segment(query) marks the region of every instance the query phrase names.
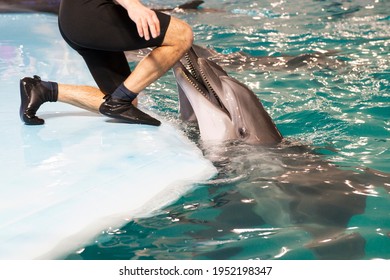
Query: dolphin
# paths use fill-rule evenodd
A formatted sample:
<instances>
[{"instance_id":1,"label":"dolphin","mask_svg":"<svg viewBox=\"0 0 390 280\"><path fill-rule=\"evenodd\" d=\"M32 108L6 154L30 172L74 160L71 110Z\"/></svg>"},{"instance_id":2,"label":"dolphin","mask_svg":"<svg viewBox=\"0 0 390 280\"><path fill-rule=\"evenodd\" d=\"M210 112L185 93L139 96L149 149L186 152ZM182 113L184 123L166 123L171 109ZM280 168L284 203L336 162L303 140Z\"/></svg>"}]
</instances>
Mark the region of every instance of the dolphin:
<instances>
[{"instance_id":1,"label":"dolphin","mask_svg":"<svg viewBox=\"0 0 390 280\"><path fill-rule=\"evenodd\" d=\"M194 48L199 55L200 56L208 59L218 64L219 66L236 71L242 71L248 69L259 72L272 71L294 71L298 69L332 69L334 70L344 66L344 68L346 63L334 57L340 52L336 50L326 50L300 54L295 56L291 55L269 56L253 56L245 52L241 51L224 54L218 52L211 48L206 48L198 45L194 45Z\"/></svg>"},{"instance_id":2,"label":"dolphin","mask_svg":"<svg viewBox=\"0 0 390 280\"><path fill-rule=\"evenodd\" d=\"M214 62L201 56L202 54L197 53L193 47L179 62L174 65L173 70L178 87L179 97L179 104L181 115L184 120L197 122L199 127L201 138L204 141L218 141L239 140L249 144L273 145L281 142L283 138L273 121L253 91L245 85L229 75L219 66Z\"/></svg>"},{"instance_id":3,"label":"dolphin","mask_svg":"<svg viewBox=\"0 0 390 280\"><path fill-rule=\"evenodd\" d=\"M42 12L49 13L58 14L61 0L0 0L0 13L8 12ZM185 11L198 10L200 5L205 2L201 0L193 0L172 8L166 7L151 7L153 10L165 12L177 12L185 10Z\"/></svg>"},{"instance_id":4,"label":"dolphin","mask_svg":"<svg viewBox=\"0 0 390 280\"><path fill-rule=\"evenodd\" d=\"M291 72L299 70L318 70L325 69L334 70L347 68L348 63L334 57L340 53L336 50L326 50L300 54L295 56L291 55L269 56L254 56L241 51L225 54L218 52L212 48L204 47L194 43L193 48L200 57L205 58L214 62L225 69L227 69L238 72L246 70L257 71L255 72L280 71ZM151 52L153 48L147 48L139 50L125 52L127 58L129 62L139 61L140 60Z\"/></svg>"},{"instance_id":5,"label":"dolphin","mask_svg":"<svg viewBox=\"0 0 390 280\"><path fill-rule=\"evenodd\" d=\"M374 187L382 187L389 192L389 174L366 168L359 167L345 170L334 164L325 160L309 147L284 141L282 136L254 93L249 88L230 76L216 63L202 56L207 56L207 50L194 47L173 68L178 86L180 111L182 119L198 123L202 141L214 140L211 145L203 145L205 156L212 160L219 170L217 178L209 182L210 186L215 186L213 192L222 192L213 197L213 208L218 208L221 213L210 222L205 220L197 221L179 216L181 223L193 223L205 225L196 231L192 230L189 234L206 246L213 246L213 242L209 241L211 235L213 241L219 238L227 241L229 235L262 232L266 226L268 233L303 230L311 235L311 240L304 246L313 252L318 259L359 259L364 257L365 239L360 233L346 230L353 216L364 213L367 197L378 195ZM214 258L234 257L240 253L240 246L232 246L220 250L216 249L206 254L200 252L200 256ZM234 188L223 192L233 182ZM237 140L242 141L230 143L225 140Z\"/></svg>"}]
</instances>

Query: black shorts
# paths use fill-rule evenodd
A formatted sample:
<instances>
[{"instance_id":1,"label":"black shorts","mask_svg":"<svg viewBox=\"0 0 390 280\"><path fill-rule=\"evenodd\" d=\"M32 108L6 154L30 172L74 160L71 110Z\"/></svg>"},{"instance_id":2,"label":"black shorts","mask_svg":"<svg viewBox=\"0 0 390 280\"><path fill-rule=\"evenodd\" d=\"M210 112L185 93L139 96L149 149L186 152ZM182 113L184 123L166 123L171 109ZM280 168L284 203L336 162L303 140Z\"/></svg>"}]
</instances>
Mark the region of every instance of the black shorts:
<instances>
[{"instance_id":1,"label":"black shorts","mask_svg":"<svg viewBox=\"0 0 390 280\"><path fill-rule=\"evenodd\" d=\"M170 16L160 12L156 12L160 22L160 36L146 40L138 35L136 24L130 19L126 10L121 6L116 4L111 0L62 0L60 5L59 18L59 29L65 41L83 57L91 73L99 88L106 94L110 94L130 75L131 71L125 56L124 51L161 46L170 22Z\"/></svg>"}]
</instances>

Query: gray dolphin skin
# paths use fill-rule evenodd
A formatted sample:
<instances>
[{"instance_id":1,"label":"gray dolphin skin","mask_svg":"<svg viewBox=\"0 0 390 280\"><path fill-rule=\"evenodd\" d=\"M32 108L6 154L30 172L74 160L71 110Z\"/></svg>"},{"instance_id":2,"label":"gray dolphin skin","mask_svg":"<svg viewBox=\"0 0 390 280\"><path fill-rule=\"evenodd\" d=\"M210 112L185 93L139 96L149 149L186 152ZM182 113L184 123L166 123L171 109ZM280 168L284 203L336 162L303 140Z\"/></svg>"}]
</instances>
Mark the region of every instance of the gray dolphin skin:
<instances>
[{"instance_id":1,"label":"gray dolphin skin","mask_svg":"<svg viewBox=\"0 0 390 280\"><path fill-rule=\"evenodd\" d=\"M364 213L368 196L375 196L378 187L388 191L390 174L367 168L358 167L347 170L333 163L327 161L311 147L287 141L282 142L282 137L274 124L253 92L240 82L232 78L219 66L213 62L199 56L208 54L194 48L178 63L174 66L174 73L178 84L181 118L191 121L197 121L202 139L221 141L235 139L243 140L242 143L212 143L215 145L203 145L205 155L218 167L218 177L209 183L214 208L218 209L219 214L209 220L202 218L198 221L192 218L187 220L185 214L177 218L181 223L202 224L199 230L191 230L190 235L197 240L203 240L208 246L212 246L216 240L228 240L235 234L263 234L264 229L271 236L282 232L294 235L301 231L310 235L310 241L303 246L310 250L317 259L360 259L364 257L366 240L358 230L351 230L350 225L354 216ZM217 246L206 253L200 253L204 258L219 259L236 258L244 249L239 245L232 245L221 249ZM255 145L264 143L272 146Z\"/></svg>"},{"instance_id":2,"label":"gray dolphin skin","mask_svg":"<svg viewBox=\"0 0 390 280\"><path fill-rule=\"evenodd\" d=\"M389 189L388 181L390 175L374 170L358 167L348 170L327 161L308 146L282 141L282 136L254 93L247 87L227 74L220 66L205 57L209 57L208 49L193 47L190 51L173 69L178 86L181 117L185 120L197 121L202 140L214 140L213 145L203 145L205 156L212 160L219 170L218 176L210 185L213 207L218 209L219 214L211 220L194 221L193 219L186 220L185 214L177 218L182 223L195 223L205 225L196 230L191 230L190 235L197 240L202 240L211 247L215 240L228 240L234 234L248 234L253 231L260 235L266 226L269 235L287 231L293 235L301 231L309 234L311 239L305 246L318 259L360 259L364 257L366 240L359 232L350 230L349 226L354 216L364 213L367 196L375 195L376 191L374 187ZM203 257L214 259L234 258L242 252L242 247L233 245L220 250L216 245L215 250L204 253ZM215 143L226 140L243 140L238 143ZM272 144L267 146L250 144ZM232 181L235 187L229 188Z\"/></svg>"},{"instance_id":3,"label":"gray dolphin skin","mask_svg":"<svg viewBox=\"0 0 390 280\"><path fill-rule=\"evenodd\" d=\"M292 72L298 70L310 70L327 69L334 70L341 69L346 69L348 65L345 61L342 61L334 57L340 52L333 50L328 50L321 52L306 53L295 56L290 55L274 56L253 56L244 52L234 52L227 54L223 54L218 52L213 49L194 44L193 47L199 57L205 58L216 63L221 67L237 72L249 70L257 72L278 71ZM129 62L138 61L150 53L152 49L150 48L133 51L126 51L126 56Z\"/></svg>"},{"instance_id":4,"label":"gray dolphin skin","mask_svg":"<svg viewBox=\"0 0 390 280\"><path fill-rule=\"evenodd\" d=\"M179 99L179 105L182 118L188 121L197 121L199 128L201 137L203 141L217 141L240 140L246 143L251 144L273 145L281 142L283 137L275 125L273 121L252 90L242 83L230 76L219 66L215 62L203 57L202 48L198 53L195 45L173 68L174 74L178 85Z\"/></svg>"},{"instance_id":5,"label":"gray dolphin skin","mask_svg":"<svg viewBox=\"0 0 390 280\"><path fill-rule=\"evenodd\" d=\"M241 71L249 69L252 71L260 72L271 71L294 71L298 69L330 69L335 70L346 66L346 63L333 57L339 53L337 50L327 50L301 54L296 56L289 55L273 56L253 56L247 53L241 51L224 54L218 52L211 48L206 48L198 45L194 45L197 54L201 57L209 59L225 69L230 69L236 71Z\"/></svg>"}]
</instances>

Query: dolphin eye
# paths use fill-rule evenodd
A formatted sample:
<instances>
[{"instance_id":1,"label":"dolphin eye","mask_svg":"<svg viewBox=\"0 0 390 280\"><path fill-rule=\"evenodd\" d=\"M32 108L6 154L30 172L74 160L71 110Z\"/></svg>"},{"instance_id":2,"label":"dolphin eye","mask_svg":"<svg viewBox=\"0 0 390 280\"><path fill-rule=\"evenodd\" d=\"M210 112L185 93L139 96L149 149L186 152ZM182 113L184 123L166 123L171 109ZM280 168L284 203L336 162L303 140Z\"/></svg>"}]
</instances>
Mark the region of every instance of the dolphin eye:
<instances>
[{"instance_id":1,"label":"dolphin eye","mask_svg":"<svg viewBox=\"0 0 390 280\"><path fill-rule=\"evenodd\" d=\"M241 138L246 138L248 135L248 133L245 127L242 127L238 129L239 135Z\"/></svg>"}]
</instances>

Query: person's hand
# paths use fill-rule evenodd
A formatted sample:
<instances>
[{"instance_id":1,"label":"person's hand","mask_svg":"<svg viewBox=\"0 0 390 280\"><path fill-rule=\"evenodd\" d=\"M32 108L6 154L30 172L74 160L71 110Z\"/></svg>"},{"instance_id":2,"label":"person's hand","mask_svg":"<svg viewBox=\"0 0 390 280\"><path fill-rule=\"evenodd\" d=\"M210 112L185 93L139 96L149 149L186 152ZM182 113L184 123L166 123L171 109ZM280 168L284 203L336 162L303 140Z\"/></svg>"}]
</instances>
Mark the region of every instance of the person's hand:
<instances>
[{"instance_id":1,"label":"person's hand","mask_svg":"<svg viewBox=\"0 0 390 280\"><path fill-rule=\"evenodd\" d=\"M152 10L146 7L140 2L137 0L117 0L115 1L126 9L131 20L133 20L136 24L139 36L144 38L145 40L149 40L150 36L154 38L160 35L160 23L156 13Z\"/></svg>"}]
</instances>

